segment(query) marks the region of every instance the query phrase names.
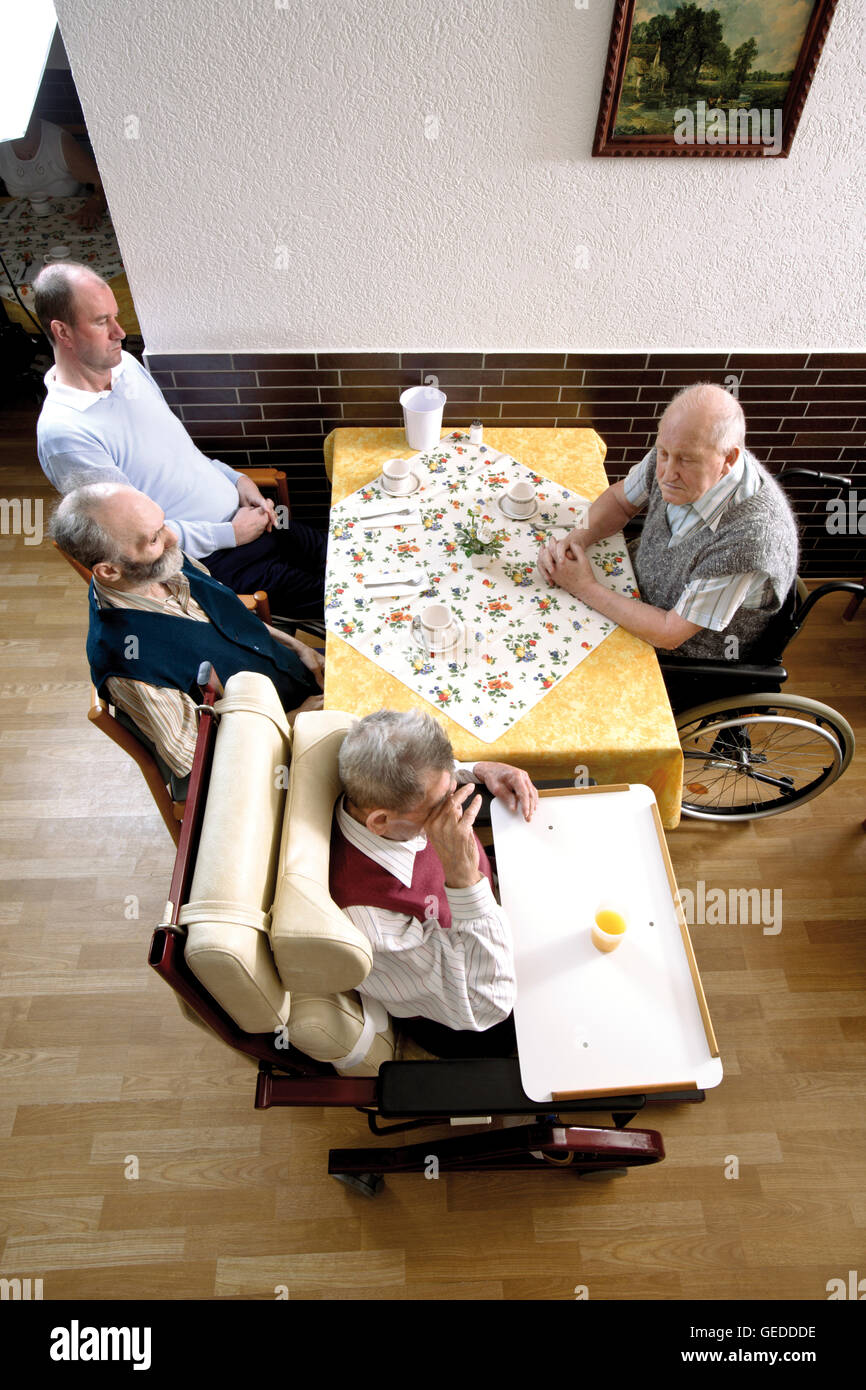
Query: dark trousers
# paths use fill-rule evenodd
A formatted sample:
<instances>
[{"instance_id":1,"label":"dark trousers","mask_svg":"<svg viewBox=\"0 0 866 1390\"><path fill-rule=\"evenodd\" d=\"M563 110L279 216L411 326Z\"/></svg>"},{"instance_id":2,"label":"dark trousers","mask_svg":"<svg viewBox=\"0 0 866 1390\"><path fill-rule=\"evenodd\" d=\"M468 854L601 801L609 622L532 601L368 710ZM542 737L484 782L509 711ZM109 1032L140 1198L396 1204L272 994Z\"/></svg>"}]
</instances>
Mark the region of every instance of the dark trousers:
<instances>
[{"instance_id":1,"label":"dark trousers","mask_svg":"<svg viewBox=\"0 0 866 1390\"><path fill-rule=\"evenodd\" d=\"M717 682L713 683L712 679L689 676L681 672L672 673L663 671L662 673L671 707L675 714L698 705L722 698L727 694L727 690Z\"/></svg>"},{"instance_id":2,"label":"dark trousers","mask_svg":"<svg viewBox=\"0 0 866 1390\"><path fill-rule=\"evenodd\" d=\"M327 535L292 519L287 527L265 532L255 540L234 548L219 550L204 558L203 562L214 577L237 593L252 593L260 589L267 591L272 614L291 619L324 619L324 588Z\"/></svg>"},{"instance_id":3,"label":"dark trousers","mask_svg":"<svg viewBox=\"0 0 866 1390\"><path fill-rule=\"evenodd\" d=\"M442 1024L421 1017L395 1020L399 1029L426 1050L441 1058L463 1058L508 1057L516 1054L517 1044L512 1014L507 1019L485 1031L453 1030Z\"/></svg>"}]
</instances>

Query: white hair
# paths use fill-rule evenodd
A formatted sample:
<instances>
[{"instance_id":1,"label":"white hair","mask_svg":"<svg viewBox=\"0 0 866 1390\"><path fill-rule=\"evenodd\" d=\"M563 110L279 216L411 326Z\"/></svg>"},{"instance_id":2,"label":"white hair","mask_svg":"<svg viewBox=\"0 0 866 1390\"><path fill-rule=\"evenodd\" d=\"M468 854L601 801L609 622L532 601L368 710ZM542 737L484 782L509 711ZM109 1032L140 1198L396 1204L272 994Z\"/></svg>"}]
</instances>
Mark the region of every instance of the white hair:
<instances>
[{"instance_id":1,"label":"white hair","mask_svg":"<svg viewBox=\"0 0 866 1390\"><path fill-rule=\"evenodd\" d=\"M344 790L350 801L361 810L384 809L398 812L409 811L424 799L430 772L452 771L454 763L453 750L445 731L434 717L418 710L400 711L382 709L359 720L346 735L339 753L339 773Z\"/></svg>"},{"instance_id":2,"label":"white hair","mask_svg":"<svg viewBox=\"0 0 866 1390\"><path fill-rule=\"evenodd\" d=\"M703 381L682 388L667 405L659 422L659 426L671 410L676 407L687 410L698 409L706 411L708 418L706 426L707 442L710 447L725 455L733 448L737 448L742 452L745 447L746 422L743 410L737 398L723 388L712 383Z\"/></svg>"},{"instance_id":3,"label":"white hair","mask_svg":"<svg viewBox=\"0 0 866 1390\"><path fill-rule=\"evenodd\" d=\"M119 547L108 529L99 522L96 515L105 501L126 485L112 482L88 483L75 488L64 496L56 508L49 525L49 534L63 550L88 569L100 562L116 563L120 555Z\"/></svg>"}]
</instances>

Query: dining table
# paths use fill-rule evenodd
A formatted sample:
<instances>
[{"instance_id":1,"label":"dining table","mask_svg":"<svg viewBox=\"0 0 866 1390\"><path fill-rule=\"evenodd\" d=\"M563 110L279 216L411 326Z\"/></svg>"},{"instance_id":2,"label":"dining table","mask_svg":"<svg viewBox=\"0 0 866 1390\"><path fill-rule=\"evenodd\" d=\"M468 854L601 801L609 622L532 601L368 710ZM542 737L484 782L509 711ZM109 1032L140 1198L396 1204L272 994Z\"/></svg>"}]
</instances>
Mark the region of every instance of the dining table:
<instances>
[{"instance_id":1,"label":"dining table","mask_svg":"<svg viewBox=\"0 0 866 1390\"><path fill-rule=\"evenodd\" d=\"M677 730L654 648L618 625L604 623L574 668L560 674L523 713L516 709L512 723L491 742L457 720L347 640L328 621L324 707L362 716L386 707L401 710L427 708L443 723L459 763L494 761L520 766L537 782L585 785L587 778L598 784L643 784L653 789L663 826L669 830L679 824L683 762ZM609 486L604 464L606 445L594 428L549 428L484 426L484 447L559 488L558 495L593 500ZM332 518L353 494L365 497L381 474L382 463L394 457L416 458L417 452L408 447L402 427L347 427L334 429L325 441L325 456L332 482ZM542 610L553 593L538 570L528 564L523 572L509 569L510 579L494 566L487 581L518 602L532 601ZM344 554L334 542L333 524L325 596L345 573ZM435 564L436 533L415 527L413 547ZM372 591L359 586L354 603L358 612L377 603ZM441 430L441 448L461 438L461 426ZM622 536L611 539L609 554L625 551Z\"/></svg>"},{"instance_id":2,"label":"dining table","mask_svg":"<svg viewBox=\"0 0 866 1390\"><path fill-rule=\"evenodd\" d=\"M46 211L37 216L28 197L0 198L0 251L14 286L14 291L5 275L0 274L0 296L8 319L23 326L30 332L34 332L33 282L52 247L61 245L69 248L64 258L86 264L106 281L114 294L118 307L118 319L127 334L140 335L141 331L113 225L106 210L93 228L85 229L70 219L86 200L82 196L51 197Z\"/></svg>"}]
</instances>

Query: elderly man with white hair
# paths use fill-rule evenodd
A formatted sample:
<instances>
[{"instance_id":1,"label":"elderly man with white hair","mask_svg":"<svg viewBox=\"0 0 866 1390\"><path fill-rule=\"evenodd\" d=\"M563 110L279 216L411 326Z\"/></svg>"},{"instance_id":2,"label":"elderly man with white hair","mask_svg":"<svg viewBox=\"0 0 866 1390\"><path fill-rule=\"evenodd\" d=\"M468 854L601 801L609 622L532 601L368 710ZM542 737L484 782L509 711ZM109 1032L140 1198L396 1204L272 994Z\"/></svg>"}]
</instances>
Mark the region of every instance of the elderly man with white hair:
<instances>
[{"instance_id":1,"label":"elderly man with white hair","mask_svg":"<svg viewBox=\"0 0 866 1390\"><path fill-rule=\"evenodd\" d=\"M58 504L48 529L61 549L92 572L87 652L93 683L99 694L122 709L175 778L183 779L190 773L197 739L198 669L203 660L211 662L222 682L240 670L261 672L272 681L291 722L297 709L322 708L323 662L320 654L300 641L261 622L231 590L214 579L202 564L183 553L158 504L129 486L106 482L86 484L71 491Z\"/></svg>"},{"instance_id":2,"label":"elderly man with white hair","mask_svg":"<svg viewBox=\"0 0 866 1390\"><path fill-rule=\"evenodd\" d=\"M348 732L340 750L339 769L344 793L335 810L331 847L330 886L331 896L372 943L374 965L358 992L385 1005L419 1044L440 1056L507 1055L516 1046L510 1011L514 1000L514 972L509 924L493 893L491 867L473 828L483 798L471 794L479 783L529 821L537 806L537 791L525 772L505 764L481 762L469 769L456 766L449 738L433 716L418 711L381 710L358 721Z\"/></svg>"},{"instance_id":3,"label":"elderly man with white hair","mask_svg":"<svg viewBox=\"0 0 866 1390\"><path fill-rule=\"evenodd\" d=\"M572 531L565 540L548 542L539 553L538 567L551 584L559 585L616 623L660 649L699 659L746 659L757 651L771 618L781 610L795 579L798 549L796 522L782 489L745 447L745 419L739 402L729 392L709 383L699 383L678 392L661 416L655 448L621 480L612 485L591 505L585 525ZM646 506L648 514L633 562L643 602L613 593L596 580L584 551L588 545L617 531Z\"/></svg>"}]
</instances>

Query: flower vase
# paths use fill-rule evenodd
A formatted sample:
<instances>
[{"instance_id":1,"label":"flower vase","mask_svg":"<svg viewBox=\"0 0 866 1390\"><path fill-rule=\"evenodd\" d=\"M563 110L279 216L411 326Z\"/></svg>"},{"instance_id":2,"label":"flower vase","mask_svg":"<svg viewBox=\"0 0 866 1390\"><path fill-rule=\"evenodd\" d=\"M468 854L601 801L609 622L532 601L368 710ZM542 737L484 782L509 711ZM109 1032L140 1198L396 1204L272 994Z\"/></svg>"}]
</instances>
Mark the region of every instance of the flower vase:
<instances>
[{"instance_id":1,"label":"flower vase","mask_svg":"<svg viewBox=\"0 0 866 1390\"><path fill-rule=\"evenodd\" d=\"M475 553L470 556L470 561L473 567L477 569L487 568L491 563L494 557L490 554L484 553Z\"/></svg>"}]
</instances>

